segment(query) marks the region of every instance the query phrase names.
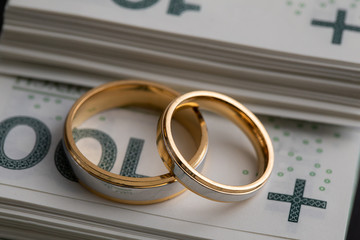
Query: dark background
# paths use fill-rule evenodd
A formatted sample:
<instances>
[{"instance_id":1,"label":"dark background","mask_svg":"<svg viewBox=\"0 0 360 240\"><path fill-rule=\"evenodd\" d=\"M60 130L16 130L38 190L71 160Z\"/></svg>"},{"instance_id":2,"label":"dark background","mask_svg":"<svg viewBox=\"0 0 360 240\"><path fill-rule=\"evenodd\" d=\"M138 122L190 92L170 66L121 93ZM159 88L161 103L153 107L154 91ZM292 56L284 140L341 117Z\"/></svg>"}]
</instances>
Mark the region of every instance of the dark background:
<instances>
[{"instance_id":1,"label":"dark background","mask_svg":"<svg viewBox=\"0 0 360 240\"><path fill-rule=\"evenodd\" d=\"M358 181L357 192L353 208L351 219L349 226L347 237L346 239L349 240L360 240L360 185ZM3 15L5 7L7 0L0 0L0 34L1 34L3 22ZM359 175L360 177L360 172Z\"/></svg>"},{"instance_id":2,"label":"dark background","mask_svg":"<svg viewBox=\"0 0 360 240\"><path fill-rule=\"evenodd\" d=\"M351 219L348 231L347 239L350 240L359 240L360 238L360 177L359 179L357 189L356 197L354 202Z\"/></svg>"},{"instance_id":3,"label":"dark background","mask_svg":"<svg viewBox=\"0 0 360 240\"><path fill-rule=\"evenodd\" d=\"M3 22L3 14L5 5L7 1L8 0L0 0L0 35L1 33Z\"/></svg>"}]
</instances>

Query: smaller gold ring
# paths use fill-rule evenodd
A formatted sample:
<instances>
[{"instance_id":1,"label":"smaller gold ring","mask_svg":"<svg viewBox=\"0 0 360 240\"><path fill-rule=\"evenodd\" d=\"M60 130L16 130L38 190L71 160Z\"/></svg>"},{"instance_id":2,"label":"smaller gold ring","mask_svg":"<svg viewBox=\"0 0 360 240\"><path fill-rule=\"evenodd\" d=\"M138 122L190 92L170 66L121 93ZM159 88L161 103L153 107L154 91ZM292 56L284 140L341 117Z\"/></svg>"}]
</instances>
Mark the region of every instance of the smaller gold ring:
<instances>
[{"instance_id":1,"label":"smaller gold ring","mask_svg":"<svg viewBox=\"0 0 360 240\"><path fill-rule=\"evenodd\" d=\"M159 149L167 149L166 154L160 154L168 170L173 172L179 182L195 193L203 197L213 200L223 202L232 202L244 200L251 196L265 184L271 173L274 162L274 154L272 144L269 135L261 123L251 111L235 100L225 95L219 93L206 91L196 91L182 95L171 102L161 117L158 124L158 140L157 144ZM177 147L174 140L172 130L172 118L177 111L187 107L200 107L216 113L229 119L239 127L246 135L250 140L255 149L258 159L259 177L253 182L249 184L240 186L230 186L215 182L202 175L191 166L190 166Z\"/></svg>"},{"instance_id":2,"label":"smaller gold ring","mask_svg":"<svg viewBox=\"0 0 360 240\"><path fill-rule=\"evenodd\" d=\"M83 155L76 145L73 135L73 130L90 117L102 111L113 108L130 106L134 106L153 109L158 111L160 115L170 102L180 94L175 91L162 85L138 80L124 80L104 84L89 91L79 98L73 105L68 114L65 122L63 143L65 151L72 167L81 184L89 190L102 197L119 202L133 204L147 204L159 202L172 198L183 192L186 188L179 184L171 173L164 174L159 176L138 178L123 176L106 171L94 164ZM194 168L199 168L206 154L208 142L207 137L207 130L204 120L196 107L182 111L177 118L178 122L186 128L189 132L198 148L189 163Z\"/></svg>"}]
</instances>

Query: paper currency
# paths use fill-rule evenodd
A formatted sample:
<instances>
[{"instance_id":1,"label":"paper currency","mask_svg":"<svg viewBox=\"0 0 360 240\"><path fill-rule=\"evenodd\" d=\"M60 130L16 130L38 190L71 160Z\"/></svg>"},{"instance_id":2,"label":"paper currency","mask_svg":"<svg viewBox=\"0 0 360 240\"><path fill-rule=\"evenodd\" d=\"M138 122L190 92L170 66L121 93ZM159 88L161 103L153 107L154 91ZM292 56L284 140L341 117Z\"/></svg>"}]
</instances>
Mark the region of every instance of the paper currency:
<instances>
[{"instance_id":1,"label":"paper currency","mask_svg":"<svg viewBox=\"0 0 360 240\"><path fill-rule=\"evenodd\" d=\"M126 27L133 28L137 27L148 32L149 37L158 34L165 39L166 33L188 37L188 43L191 37L196 37L202 39L219 41L220 47L224 47L224 43L230 43L242 46L241 51L263 49L279 51L284 56L288 54L298 54L299 60L304 56L318 57L321 62L324 58L350 63L360 63L360 59L350 46L357 46L357 39L360 39L357 16L358 10L354 1L350 0L325 2L305 0L301 1L294 0L280 1L273 3L264 0L258 1L244 1L240 2L233 0L225 2L218 0L207 2L199 0L188 1L180 0L143 0L136 3L127 0L87 1L85 7L83 1L64 1L60 3L55 1L35 0L31 4L25 0L11 0L9 5L14 8L13 16L18 12L26 10L43 11L44 15L54 13L61 17L66 15L78 18L81 23L86 19L103 21L118 24L124 32ZM49 23L43 23L34 19L38 26L54 23L66 23L64 20L49 17ZM93 31L102 31L95 26L91 28L83 23L81 32L89 34ZM342 28L335 31L333 25L336 21L345 23ZM62 32L74 30L64 28ZM72 28L78 28L77 24L73 24ZM138 17L143 13L150 17L143 16ZM152 32L146 30L154 30L159 32ZM109 29L115 25L108 25ZM341 49L335 45L341 45ZM211 23L211 30L208 28Z\"/></svg>"},{"instance_id":2,"label":"paper currency","mask_svg":"<svg viewBox=\"0 0 360 240\"><path fill-rule=\"evenodd\" d=\"M22 0L10 0L6 11L4 30L1 38L0 53L6 64L0 67L0 72L18 75L20 71L25 76L39 76L34 67L43 71L41 78L53 72L49 69L61 67L88 75L92 73L102 79L127 78L132 77L170 84L179 88L216 89L242 100L259 113L332 123L359 126L360 87L358 78L360 62L358 51L359 27L357 3L352 0L336 1L284 0L271 3L265 0L257 1L230 1L172 0L144 0L135 2L126 0L54 1L35 0L31 2Z\"/></svg>"},{"instance_id":3,"label":"paper currency","mask_svg":"<svg viewBox=\"0 0 360 240\"><path fill-rule=\"evenodd\" d=\"M81 187L68 169L59 149L64 119L72 103L87 89L71 85L43 81L1 76L0 127L1 160L0 181L1 225L11 219L19 225L24 217L15 209L21 209L36 227L42 226L50 232L55 231L54 224L65 233L73 232L85 234L86 229L94 229L92 234L109 238L123 234L136 234L140 236L156 236L165 238L196 239L200 238L223 239L275 239L279 238L300 239L341 239L345 237L358 172L360 132L355 128L262 116L260 117L271 137L275 147L275 167L269 182L252 198L239 203L219 203L204 199L188 191L178 197L163 203L146 206L134 206L115 203L99 198ZM205 175L217 181L227 184L241 184L256 178L256 166L250 144L242 134L230 122L211 114L204 114L208 126L210 143L204 171ZM154 134L157 119L155 115L142 111L123 109L101 113L88 120L82 127L96 129L107 133L115 142L118 150L117 161L114 171L119 173L130 138L142 139L144 143L135 174L147 175L161 170L161 161L157 155ZM92 138L77 143L99 162L99 143ZM148 159L158 161L157 165L150 169ZM69 222L78 222L71 228L67 227ZM46 219L47 225L40 219ZM120 137L117 132L124 133Z\"/></svg>"}]
</instances>

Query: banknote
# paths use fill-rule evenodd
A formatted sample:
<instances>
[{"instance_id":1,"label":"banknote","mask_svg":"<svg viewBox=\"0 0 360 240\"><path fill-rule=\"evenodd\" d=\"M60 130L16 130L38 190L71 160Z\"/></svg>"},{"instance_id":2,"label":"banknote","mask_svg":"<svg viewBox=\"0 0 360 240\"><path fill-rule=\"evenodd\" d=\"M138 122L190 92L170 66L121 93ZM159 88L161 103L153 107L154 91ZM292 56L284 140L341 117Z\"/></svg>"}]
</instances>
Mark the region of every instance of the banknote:
<instances>
[{"instance_id":1,"label":"banknote","mask_svg":"<svg viewBox=\"0 0 360 240\"><path fill-rule=\"evenodd\" d=\"M98 81L129 76L166 83L182 88L195 88L220 89L228 94L242 99L258 113L275 115L307 120L327 122L335 124L351 124L358 127L360 101L357 94L360 90L358 77L360 59L358 53L359 25L357 2L353 0L336 1L284 0L271 3L265 0L257 1L210 1L156 0L129 1L123 0L55 1L35 0L31 2L22 0L11 0L8 4L0 47L2 57L0 67L2 73L55 78L65 81L65 75L73 81L72 71L87 84L94 84L94 78ZM60 76L56 76L54 69L58 69Z\"/></svg>"},{"instance_id":2,"label":"banknote","mask_svg":"<svg viewBox=\"0 0 360 240\"><path fill-rule=\"evenodd\" d=\"M162 203L140 206L126 205L105 200L89 192L80 185L70 167L61 143L64 121L69 110L75 100L90 88L49 81L10 76L1 76L0 81L0 190L1 211L16 206L38 212L37 220L49 212L57 216L50 221L59 221L66 216L68 220L81 222L90 229L95 223L144 233L149 232L163 237L183 239L279 239L343 239L346 235L358 175L360 130L356 128L296 120L285 119L269 116L259 116L272 140L275 152L275 166L269 181L253 198L237 203L224 203L207 200L189 191L175 198ZM105 170L127 176L143 177L161 174L167 171L157 153L155 135L158 114L146 109L128 108L117 108L97 114L83 123L77 130L87 132L87 137L74 134L78 146L89 159L100 166L102 161L101 144L93 135L105 133L107 141L113 142L112 148L116 149L114 164ZM257 178L255 153L246 136L229 121L211 113L204 112L209 134L209 149L202 174L214 180L229 185L247 184ZM137 161L127 161L126 152L134 144L140 144ZM123 171L123 166L131 166L131 172ZM21 217L13 213L12 218L20 222ZM56 222L65 229L65 223ZM106 231L94 227L95 231Z\"/></svg>"},{"instance_id":3,"label":"banknote","mask_svg":"<svg viewBox=\"0 0 360 240\"><path fill-rule=\"evenodd\" d=\"M360 59L353 49L358 49L357 44L360 37L359 14L358 4L356 0L332 1L312 0L285 0L272 3L266 0L254 1L242 1L230 0L225 3L219 0L210 1L194 0L189 1L179 0L143 0L139 1L115 0L100 1L96 0L82 1L62 1L62 2L38 0L31 3L25 0L10 0L9 5L20 9L10 14L27 14L29 10L46 14L49 21L45 23L38 20L37 25L41 27L51 23L55 26L69 23L61 21L59 17L67 16L76 18L80 23L89 20L100 24L106 22L109 26L104 30L99 29L97 24L88 29L86 25L81 24L81 32L88 34L95 31L100 31L104 36L111 37L113 28L126 32L126 28L133 28L132 32L137 30L147 33L148 38L140 39L134 38L139 46L149 43L156 49L162 48L161 44L152 43L154 36L169 40L163 48L180 36L187 40L177 47L186 47L189 42L195 38L199 41L199 47L194 53L186 52L193 55L204 50L206 45L215 41L219 45L218 49L228 49L236 45L241 48L235 50L243 53L253 51L260 56L274 50L273 54L278 55L276 63L289 56L296 55L292 60L300 63L308 57L316 57L311 59L311 64L318 65L327 64L324 59L344 62L336 62L337 66L346 66L356 71L356 65L360 63ZM59 31L79 34L76 24L71 24ZM132 42L120 36L117 41ZM27 16L23 18L24 22L31 17ZM317 69L307 69L313 73ZM217 55L219 60L224 56ZM233 60L227 58L228 63ZM102 35L96 37L101 39Z\"/></svg>"}]
</instances>

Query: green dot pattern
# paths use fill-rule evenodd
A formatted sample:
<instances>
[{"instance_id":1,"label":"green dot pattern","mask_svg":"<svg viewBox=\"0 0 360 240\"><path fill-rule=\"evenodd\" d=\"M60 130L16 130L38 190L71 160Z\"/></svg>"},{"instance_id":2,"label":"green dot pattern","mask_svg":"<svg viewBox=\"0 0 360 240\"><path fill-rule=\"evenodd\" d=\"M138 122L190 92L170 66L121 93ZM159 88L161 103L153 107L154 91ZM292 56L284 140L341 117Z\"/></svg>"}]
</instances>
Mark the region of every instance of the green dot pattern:
<instances>
[{"instance_id":1,"label":"green dot pattern","mask_svg":"<svg viewBox=\"0 0 360 240\"><path fill-rule=\"evenodd\" d=\"M57 99L56 98L55 103L58 104L62 103L62 100L61 99Z\"/></svg>"},{"instance_id":2,"label":"green dot pattern","mask_svg":"<svg viewBox=\"0 0 360 240\"><path fill-rule=\"evenodd\" d=\"M40 104L35 104L34 107L36 109L40 109L41 108Z\"/></svg>"},{"instance_id":3,"label":"green dot pattern","mask_svg":"<svg viewBox=\"0 0 360 240\"><path fill-rule=\"evenodd\" d=\"M34 95L28 95L28 99L32 99L31 100L35 98Z\"/></svg>"},{"instance_id":4,"label":"green dot pattern","mask_svg":"<svg viewBox=\"0 0 360 240\"><path fill-rule=\"evenodd\" d=\"M302 9L303 11L306 5L304 2L300 2L297 4L295 4L297 3L291 0L287 0L286 3L287 6L290 7L294 7L296 8L294 12L295 15L301 15L302 13Z\"/></svg>"},{"instance_id":5,"label":"green dot pattern","mask_svg":"<svg viewBox=\"0 0 360 240\"><path fill-rule=\"evenodd\" d=\"M44 100L43 101L45 102L49 102L50 100L50 98L46 97L42 99Z\"/></svg>"},{"instance_id":6,"label":"green dot pattern","mask_svg":"<svg viewBox=\"0 0 360 240\"><path fill-rule=\"evenodd\" d=\"M103 116L100 116L99 119L101 121L105 121L107 119Z\"/></svg>"},{"instance_id":7,"label":"green dot pattern","mask_svg":"<svg viewBox=\"0 0 360 240\"><path fill-rule=\"evenodd\" d=\"M322 192L326 191L326 187L331 185L331 175L334 171L330 168L320 169L326 166L321 163L321 159L326 149L323 145L326 138L322 136L324 133L321 124L304 122L302 121L293 122L289 129L288 124L282 124L282 120L272 117L268 117L267 119L271 127L276 130L281 130L279 131L274 131L274 135L272 137L273 142L283 142L289 149L282 154L287 154L289 162L288 163L289 165L276 173L279 178L287 177L292 175L299 170L296 164L309 164L309 162L313 169L308 169L307 174L309 179L318 180L319 185L317 185L318 190ZM287 145L288 138L289 136L300 145L297 146L304 150L297 149L295 146ZM302 11L304 9L300 9L300 3L295 1L288 1L296 8L292 11L298 10ZM341 138L341 133L335 130L335 131L330 132L330 137L337 138ZM301 154L301 151L304 151L313 155L308 157ZM318 158L315 162L311 163L312 157L316 156ZM250 174L247 170L243 170L242 174L246 175ZM307 132L313 135L318 135L313 137L308 137L306 134ZM329 4L328 2L324 1L324 4ZM305 3L302 7L306 8ZM324 173L327 176L322 177Z\"/></svg>"},{"instance_id":8,"label":"green dot pattern","mask_svg":"<svg viewBox=\"0 0 360 240\"><path fill-rule=\"evenodd\" d=\"M248 175L249 173L249 171L248 170L244 170L241 172L245 175Z\"/></svg>"},{"instance_id":9,"label":"green dot pattern","mask_svg":"<svg viewBox=\"0 0 360 240\"><path fill-rule=\"evenodd\" d=\"M57 116L54 118L58 121L61 121L62 119L62 117L61 116Z\"/></svg>"}]
</instances>

